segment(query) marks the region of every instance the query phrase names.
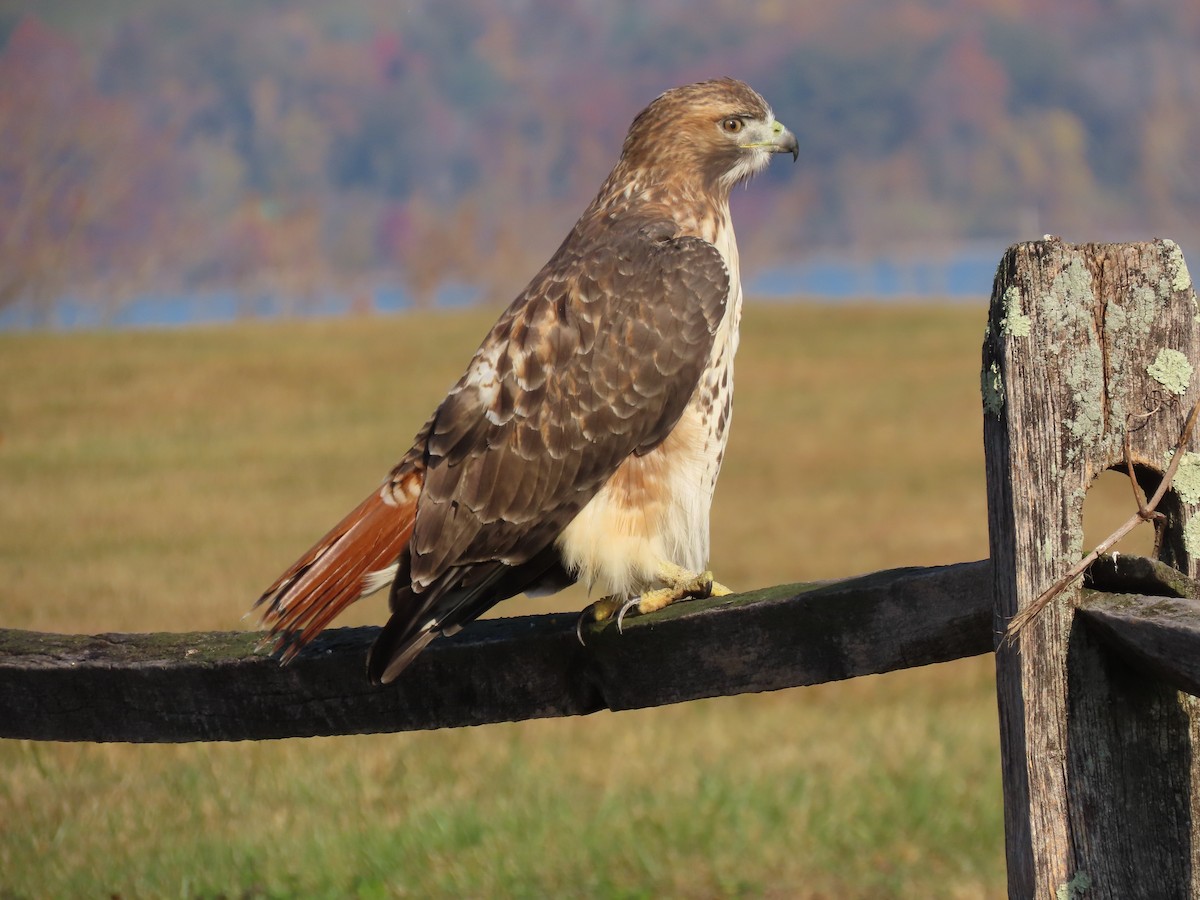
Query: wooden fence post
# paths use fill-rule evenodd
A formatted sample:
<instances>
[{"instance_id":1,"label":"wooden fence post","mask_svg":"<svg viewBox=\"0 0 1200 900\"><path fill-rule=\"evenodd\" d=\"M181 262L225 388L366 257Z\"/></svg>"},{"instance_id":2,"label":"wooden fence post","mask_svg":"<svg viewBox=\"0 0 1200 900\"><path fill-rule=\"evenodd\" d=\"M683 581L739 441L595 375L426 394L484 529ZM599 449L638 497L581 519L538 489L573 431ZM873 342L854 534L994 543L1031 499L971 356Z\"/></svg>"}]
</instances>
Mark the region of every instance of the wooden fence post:
<instances>
[{"instance_id":1,"label":"wooden fence post","mask_svg":"<svg viewBox=\"0 0 1200 900\"><path fill-rule=\"evenodd\" d=\"M1101 471L1123 466L1127 430L1140 484L1152 490L1167 466L1190 408L1200 399L1200 378L1191 374L1200 361L1200 312L1181 251L1173 242L1075 246L1051 239L1016 245L1007 252L996 275L984 345L982 379L991 555L994 564L997 681L1002 746L1009 894L1015 898L1200 897L1199 717L1193 698L1133 670L1074 614L1081 593L1078 583L1063 592L1009 644L1001 641L1006 624L1082 557L1082 512L1087 488ZM1200 547L1200 517L1193 519L1200 496L1200 457L1189 457L1160 508L1167 516L1158 526L1158 556L1195 578Z\"/></svg>"}]
</instances>

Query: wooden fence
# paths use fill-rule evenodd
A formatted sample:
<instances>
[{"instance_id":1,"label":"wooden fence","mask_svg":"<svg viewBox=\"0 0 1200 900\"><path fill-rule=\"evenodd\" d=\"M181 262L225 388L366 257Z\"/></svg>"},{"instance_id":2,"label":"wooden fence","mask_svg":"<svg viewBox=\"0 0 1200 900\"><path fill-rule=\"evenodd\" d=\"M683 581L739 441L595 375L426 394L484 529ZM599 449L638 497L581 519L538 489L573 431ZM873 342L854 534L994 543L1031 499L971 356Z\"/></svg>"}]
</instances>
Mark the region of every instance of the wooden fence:
<instances>
[{"instance_id":1,"label":"wooden fence","mask_svg":"<svg viewBox=\"0 0 1200 900\"><path fill-rule=\"evenodd\" d=\"M1200 566L1200 459L1180 437L1200 391L1191 366L1200 359L1200 311L1181 252L1172 242L1073 246L1051 239L1011 247L997 272L984 344L982 379L991 561L886 571L840 582L789 586L683 604L626 623L624 635L611 626L591 630L585 647L576 640L574 613L485 621L433 643L396 685L377 689L366 682L363 662L376 628L332 629L286 669L252 650L257 636L245 633L58 635L0 629L0 737L68 741L212 741L425 729L646 707L705 697L805 685L996 652L1010 896L1067 898L1200 897L1200 593L1195 580ZM1131 465L1144 492L1152 494L1178 451L1177 469L1156 521L1158 560L1103 556L1081 581L1070 582L1010 641L1004 629L1082 557L1082 507L1088 486L1100 471Z\"/></svg>"}]
</instances>

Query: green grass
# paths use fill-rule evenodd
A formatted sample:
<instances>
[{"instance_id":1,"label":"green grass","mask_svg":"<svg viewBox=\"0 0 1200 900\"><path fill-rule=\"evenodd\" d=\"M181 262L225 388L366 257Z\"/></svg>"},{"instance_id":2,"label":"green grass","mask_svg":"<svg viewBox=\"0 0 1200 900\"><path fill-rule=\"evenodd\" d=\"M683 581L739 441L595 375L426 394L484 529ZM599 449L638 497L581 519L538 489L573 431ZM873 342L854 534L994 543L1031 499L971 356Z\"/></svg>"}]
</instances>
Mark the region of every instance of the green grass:
<instances>
[{"instance_id":1,"label":"green grass","mask_svg":"<svg viewBox=\"0 0 1200 900\"><path fill-rule=\"evenodd\" d=\"M983 897L1004 895L1002 812L991 660L985 658L838 684L635 712L428 733L219 745L113 746L0 742L0 897L551 896ZM229 629L276 573L380 480L467 360L491 318L490 312L349 321L253 324L185 332L0 336L0 626L62 631ZM724 582L742 588L852 574L888 566L955 562L987 556L978 367L984 312L949 308L840 308L750 306L745 319L733 436L715 507L713 568ZM540 601L513 600L500 614L581 606L579 591ZM350 612L344 623L382 622L385 600L376 597ZM1101 528L1130 502L1116 489L1098 514Z\"/></svg>"}]
</instances>

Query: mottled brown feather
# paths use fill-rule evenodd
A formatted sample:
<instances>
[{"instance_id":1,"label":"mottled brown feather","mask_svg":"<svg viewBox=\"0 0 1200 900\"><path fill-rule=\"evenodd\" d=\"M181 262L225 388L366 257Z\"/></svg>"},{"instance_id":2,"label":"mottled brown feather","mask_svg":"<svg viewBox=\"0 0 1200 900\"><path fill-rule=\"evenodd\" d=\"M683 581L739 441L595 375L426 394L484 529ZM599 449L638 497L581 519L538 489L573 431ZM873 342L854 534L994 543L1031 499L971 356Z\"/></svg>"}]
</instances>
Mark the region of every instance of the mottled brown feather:
<instances>
[{"instance_id":1,"label":"mottled brown feather","mask_svg":"<svg viewBox=\"0 0 1200 900\"><path fill-rule=\"evenodd\" d=\"M553 537L582 508L627 455L657 446L678 419L705 366L730 284L717 250L705 242L691 237L650 240L645 224L633 218L598 229L582 227L504 315L524 341L486 339L467 372L437 412L427 449L426 478L411 546L413 580L425 590L461 563L493 560L495 547L524 532L532 513ZM541 339L546 301L541 287L548 280L568 285L566 304L596 337L585 344L555 326L555 343ZM532 380L545 392L525 417L498 415L515 401L492 402L477 385L485 358L498 375L497 398L526 396L513 371L519 367L537 376ZM508 468L534 470L538 476L530 489L510 498L508 490L496 494L503 504L483 502L480 482ZM588 278L599 286L591 303L582 302L576 287L585 264ZM564 459L576 454L593 463L563 481ZM524 541L524 549L505 564L519 564L544 548ZM548 452L547 434L553 433L560 453ZM702 270L703 277L683 278L684 271ZM655 236L666 233L656 221Z\"/></svg>"},{"instance_id":2,"label":"mottled brown feather","mask_svg":"<svg viewBox=\"0 0 1200 900\"><path fill-rule=\"evenodd\" d=\"M507 595L496 586L503 580L512 594L528 588L554 567L547 561L554 539L630 454L647 452L667 437L691 395L707 361L729 289L729 278L719 254L707 241L678 236L670 223L629 218L600 227L584 219L544 270L506 312L481 346L467 372L435 413L424 458L425 479L407 559L411 581L393 585L393 619L372 650L372 677L393 677L412 657L411 647L427 642L430 631L458 627Z\"/></svg>"}]
</instances>

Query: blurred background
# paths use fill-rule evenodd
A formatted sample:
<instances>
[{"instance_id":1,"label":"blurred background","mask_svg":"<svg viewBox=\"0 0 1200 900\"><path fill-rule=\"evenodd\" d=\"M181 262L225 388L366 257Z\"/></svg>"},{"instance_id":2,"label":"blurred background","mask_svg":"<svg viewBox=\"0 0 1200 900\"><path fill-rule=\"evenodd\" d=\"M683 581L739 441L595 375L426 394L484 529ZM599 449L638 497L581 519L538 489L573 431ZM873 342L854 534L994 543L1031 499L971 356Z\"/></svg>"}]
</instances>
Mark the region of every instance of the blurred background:
<instances>
[{"instance_id":1,"label":"blurred background","mask_svg":"<svg viewBox=\"0 0 1200 900\"><path fill-rule=\"evenodd\" d=\"M834 4L668 0L646 3L545 0L339 0L210 0L1 0L0 31L0 327L131 324L507 302L549 255L611 167L630 118L658 93L676 84L729 74L757 86L801 141L800 165L772 167L764 185L739 193L735 214L751 296L984 297L1005 246L1051 232L1073 241L1173 237L1187 250L1200 247L1200 5L1182 0L912 0L849 0Z\"/></svg>"},{"instance_id":2,"label":"blurred background","mask_svg":"<svg viewBox=\"0 0 1200 900\"><path fill-rule=\"evenodd\" d=\"M1200 249L1200 5L1191 0L843 0L839 3L565 0L0 0L0 628L86 633L254 629L243 613L280 571L374 487L454 381L496 312L549 256L612 166L631 117L667 87L728 73L757 86L800 140L800 162L778 160L733 201L750 309L741 327L736 421L712 514L713 571L736 590L986 557L988 546L978 355L993 272L1007 244L1054 232L1073 242L1174 237L1188 253ZM0 742L0 897L727 897L956 900L1007 897L993 660L989 655L875 677L633 712L420 733L178 746ZM1093 546L1134 510L1128 483L1108 472L1088 498L1085 542ZM504 603L499 616L583 607L577 592ZM359 602L338 624L384 622L385 595Z\"/></svg>"}]
</instances>

